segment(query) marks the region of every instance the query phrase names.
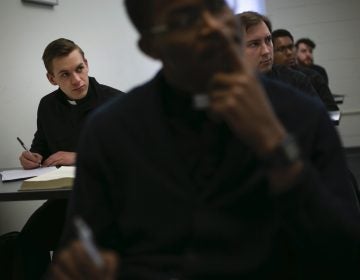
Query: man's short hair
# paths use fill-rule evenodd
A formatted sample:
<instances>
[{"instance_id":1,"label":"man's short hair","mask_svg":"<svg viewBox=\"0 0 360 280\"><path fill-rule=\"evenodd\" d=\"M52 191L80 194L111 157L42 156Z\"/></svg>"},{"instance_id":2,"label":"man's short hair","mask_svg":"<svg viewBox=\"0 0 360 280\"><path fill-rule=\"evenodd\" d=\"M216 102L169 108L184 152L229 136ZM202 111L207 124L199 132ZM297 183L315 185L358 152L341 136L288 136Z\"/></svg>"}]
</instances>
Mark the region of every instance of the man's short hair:
<instances>
[{"instance_id":1,"label":"man's short hair","mask_svg":"<svg viewBox=\"0 0 360 280\"><path fill-rule=\"evenodd\" d=\"M272 26L271 22L269 18L259 13L252 11L246 11L236 15L236 16L240 21L241 25L244 29L246 31L251 27L259 24L262 22L264 22L268 28L271 33L272 31Z\"/></svg>"},{"instance_id":2,"label":"man's short hair","mask_svg":"<svg viewBox=\"0 0 360 280\"><path fill-rule=\"evenodd\" d=\"M315 49L316 45L311 39L307 38L300 38L300 40L299 38L295 44L295 47L298 48L299 44L303 43L304 44L308 46L312 49Z\"/></svg>"},{"instance_id":3,"label":"man's short hair","mask_svg":"<svg viewBox=\"0 0 360 280\"><path fill-rule=\"evenodd\" d=\"M288 30L282 29L277 29L272 32L272 39L274 43L275 39L279 38L280 37L287 37L291 38L292 41L294 41L294 39L292 35Z\"/></svg>"},{"instance_id":4,"label":"man's short hair","mask_svg":"<svg viewBox=\"0 0 360 280\"><path fill-rule=\"evenodd\" d=\"M140 34L151 28L152 23L153 7L153 0L124 0L124 2L126 9L128 15L132 23L138 31Z\"/></svg>"},{"instance_id":5,"label":"man's short hair","mask_svg":"<svg viewBox=\"0 0 360 280\"><path fill-rule=\"evenodd\" d=\"M80 52L84 59L84 55L85 57L83 50L76 44L72 41L68 39L62 38L58 38L60 39L55 40L48 44L44 51L42 58L46 69L48 73L52 73L53 69L52 68L52 61L56 58L60 57L64 57L66 56L76 49L80 51Z\"/></svg>"}]
</instances>

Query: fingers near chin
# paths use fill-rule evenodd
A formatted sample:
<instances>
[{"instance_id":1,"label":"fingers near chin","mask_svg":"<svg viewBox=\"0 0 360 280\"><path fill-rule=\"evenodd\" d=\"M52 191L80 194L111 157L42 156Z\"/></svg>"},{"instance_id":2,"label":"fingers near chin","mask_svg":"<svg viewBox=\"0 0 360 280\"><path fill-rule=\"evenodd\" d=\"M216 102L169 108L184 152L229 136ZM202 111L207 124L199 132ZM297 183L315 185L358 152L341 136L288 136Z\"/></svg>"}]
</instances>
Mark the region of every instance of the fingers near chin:
<instances>
[{"instance_id":1,"label":"fingers near chin","mask_svg":"<svg viewBox=\"0 0 360 280\"><path fill-rule=\"evenodd\" d=\"M102 255L104 260L105 266L105 275L108 277L105 279L116 279L117 273L119 269L119 259L116 253L114 252L104 252Z\"/></svg>"},{"instance_id":2,"label":"fingers near chin","mask_svg":"<svg viewBox=\"0 0 360 280\"><path fill-rule=\"evenodd\" d=\"M67 253L69 252L63 251L65 252L60 252L56 257L52 265L52 274L57 276L60 278L54 278L57 279L72 279L76 273L77 272L73 272L73 261L71 257L72 256ZM64 277L62 278L59 277Z\"/></svg>"},{"instance_id":3,"label":"fingers near chin","mask_svg":"<svg viewBox=\"0 0 360 280\"><path fill-rule=\"evenodd\" d=\"M55 264L53 264L50 271L50 275L49 279L56 280L69 280L71 279L60 267Z\"/></svg>"}]
</instances>

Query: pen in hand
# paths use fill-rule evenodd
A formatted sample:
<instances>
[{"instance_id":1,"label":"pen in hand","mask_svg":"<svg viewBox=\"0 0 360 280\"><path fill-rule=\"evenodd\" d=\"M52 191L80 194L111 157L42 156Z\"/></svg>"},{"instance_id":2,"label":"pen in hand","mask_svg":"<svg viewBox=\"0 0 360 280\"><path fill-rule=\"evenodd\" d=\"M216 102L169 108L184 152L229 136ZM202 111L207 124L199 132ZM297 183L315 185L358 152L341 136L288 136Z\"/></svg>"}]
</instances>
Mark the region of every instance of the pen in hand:
<instances>
[{"instance_id":1,"label":"pen in hand","mask_svg":"<svg viewBox=\"0 0 360 280\"><path fill-rule=\"evenodd\" d=\"M22 140L18 137L17 138L17 139L20 144L24 149L25 151L30 152L29 150Z\"/></svg>"},{"instance_id":2,"label":"pen in hand","mask_svg":"<svg viewBox=\"0 0 360 280\"><path fill-rule=\"evenodd\" d=\"M17 139L21 146L23 147L26 152L30 153L30 155L33 155L24 143L18 136ZM39 162L39 167L41 167L41 162Z\"/></svg>"},{"instance_id":3,"label":"pen in hand","mask_svg":"<svg viewBox=\"0 0 360 280\"><path fill-rule=\"evenodd\" d=\"M84 247L85 250L90 258L98 268L102 268L104 264L99 252L94 243L93 238L92 232L91 230L85 222L79 217L75 217L74 220L74 224L76 228L78 237L82 243Z\"/></svg>"}]
</instances>

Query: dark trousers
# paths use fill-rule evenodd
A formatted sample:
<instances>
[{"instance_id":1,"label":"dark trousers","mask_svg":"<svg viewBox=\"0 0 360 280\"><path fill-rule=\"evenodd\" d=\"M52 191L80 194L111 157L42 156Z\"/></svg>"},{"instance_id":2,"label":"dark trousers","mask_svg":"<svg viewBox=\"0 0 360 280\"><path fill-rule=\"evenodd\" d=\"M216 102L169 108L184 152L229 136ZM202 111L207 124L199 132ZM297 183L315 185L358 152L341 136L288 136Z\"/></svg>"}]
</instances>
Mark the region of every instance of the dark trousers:
<instances>
[{"instance_id":1,"label":"dark trousers","mask_svg":"<svg viewBox=\"0 0 360 280\"><path fill-rule=\"evenodd\" d=\"M41 279L47 270L50 262L50 251L55 251L58 246L63 228L65 220L67 204L67 199L56 199L47 201L33 213L19 234L16 243L16 250L14 274L16 275L15 279Z\"/></svg>"}]
</instances>

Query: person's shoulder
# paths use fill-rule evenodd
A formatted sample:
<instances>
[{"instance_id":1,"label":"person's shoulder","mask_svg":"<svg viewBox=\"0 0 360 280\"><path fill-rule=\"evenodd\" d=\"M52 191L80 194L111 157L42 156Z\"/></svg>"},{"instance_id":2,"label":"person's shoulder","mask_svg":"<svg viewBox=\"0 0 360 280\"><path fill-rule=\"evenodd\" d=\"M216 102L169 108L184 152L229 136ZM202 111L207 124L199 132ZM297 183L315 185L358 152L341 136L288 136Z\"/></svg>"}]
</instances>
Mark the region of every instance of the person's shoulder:
<instances>
[{"instance_id":1,"label":"person's shoulder","mask_svg":"<svg viewBox=\"0 0 360 280\"><path fill-rule=\"evenodd\" d=\"M44 106L48 104L53 104L54 102L58 102L59 98L58 99L59 91L60 91L59 88L45 95L40 99L39 106Z\"/></svg>"},{"instance_id":2,"label":"person's shoulder","mask_svg":"<svg viewBox=\"0 0 360 280\"><path fill-rule=\"evenodd\" d=\"M272 68L272 72L277 76L280 78L285 77L300 79L305 79L306 77L306 75L300 71L288 67L283 65L274 65Z\"/></svg>"},{"instance_id":3,"label":"person's shoulder","mask_svg":"<svg viewBox=\"0 0 360 280\"><path fill-rule=\"evenodd\" d=\"M264 87L270 100L273 104L273 106L281 108L286 111L297 110L309 111L307 109L313 110L317 110L318 108L323 106L319 100L313 97L308 95L304 95L301 91L286 83L277 80L269 79L266 77L262 77L261 79Z\"/></svg>"},{"instance_id":4,"label":"person's shoulder","mask_svg":"<svg viewBox=\"0 0 360 280\"><path fill-rule=\"evenodd\" d=\"M153 104L158 92L155 89L156 85L156 78L155 78L141 85L137 86L130 90L126 93L120 95L104 105L99 108L92 114L92 118L105 121L113 118L117 118L119 119L123 118L129 119L137 117L139 113L143 113L149 111Z\"/></svg>"},{"instance_id":5,"label":"person's shoulder","mask_svg":"<svg viewBox=\"0 0 360 280\"><path fill-rule=\"evenodd\" d=\"M317 64L313 64L309 66L311 67L309 68L311 68L318 71L320 70L321 71L326 72L326 69L322 66Z\"/></svg>"},{"instance_id":6,"label":"person's shoulder","mask_svg":"<svg viewBox=\"0 0 360 280\"><path fill-rule=\"evenodd\" d=\"M162 74L158 73L150 80L140 85L136 86L131 89L119 100L118 105L114 104L114 106L121 106L126 112L126 109L133 111L135 110L142 111L148 111L148 109L154 106L154 102L158 102L160 97L160 92L162 91L163 81Z\"/></svg>"},{"instance_id":7,"label":"person's shoulder","mask_svg":"<svg viewBox=\"0 0 360 280\"><path fill-rule=\"evenodd\" d=\"M108 95L112 96L124 94L124 92L111 86L99 83L94 77L89 77L89 83L94 86L97 90L98 91L103 95Z\"/></svg>"},{"instance_id":8,"label":"person's shoulder","mask_svg":"<svg viewBox=\"0 0 360 280\"><path fill-rule=\"evenodd\" d=\"M322 78L321 75L322 74L319 74L316 70L312 69L309 67L301 66L299 65L294 69L303 73L307 76L318 78L318 77Z\"/></svg>"},{"instance_id":9,"label":"person's shoulder","mask_svg":"<svg viewBox=\"0 0 360 280\"><path fill-rule=\"evenodd\" d=\"M315 71L321 75L327 84L328 84L328 76L327 72L325 68L317 64L313 64L309 66L309 68Z\"/></svg>"},{"instance_id":10,"label":"person's shoulder","mask_svg":"<svg viewBox=\"0 0 360 280\"><path fill-rule=\"evenodd\" d=\"M288 130L293 132L300 131L307 131L311 134L319 124L326 125L331 125L331 123L328 114L324 105L319 98L315 98L311 96L304 94L299 90L279 81L268 79L263 79L262 82L269 100L275 113L279 119L285 126Z\"/></svg>"}]
</instances>

